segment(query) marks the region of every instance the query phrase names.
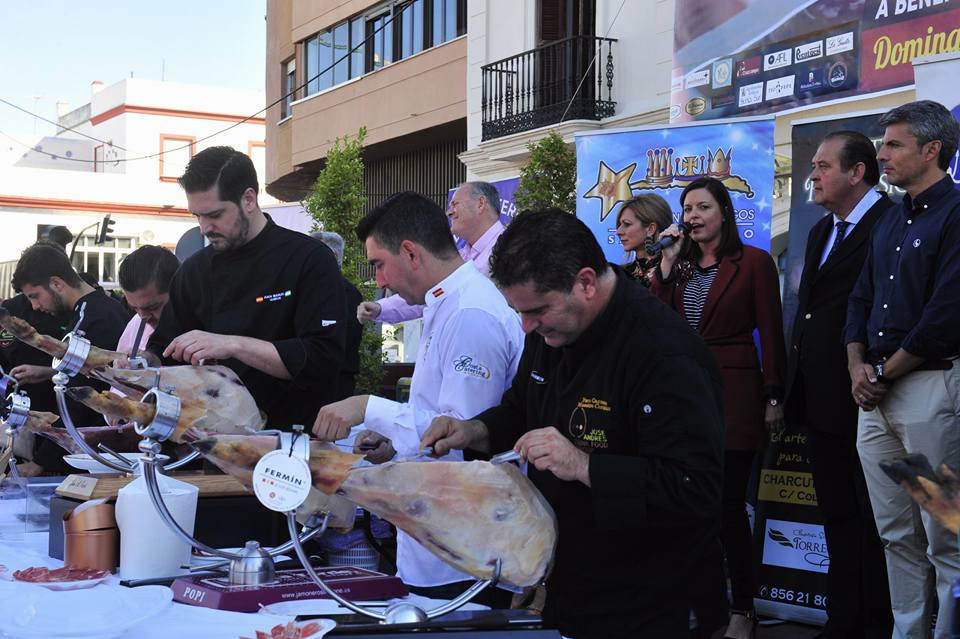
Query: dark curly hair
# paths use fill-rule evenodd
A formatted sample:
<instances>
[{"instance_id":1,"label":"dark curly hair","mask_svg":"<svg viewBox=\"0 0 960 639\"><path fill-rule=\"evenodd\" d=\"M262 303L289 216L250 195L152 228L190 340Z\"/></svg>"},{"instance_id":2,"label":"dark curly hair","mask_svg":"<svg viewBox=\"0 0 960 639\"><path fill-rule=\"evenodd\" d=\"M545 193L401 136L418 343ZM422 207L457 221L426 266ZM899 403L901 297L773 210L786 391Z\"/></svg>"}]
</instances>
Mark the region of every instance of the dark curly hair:
<instances>
[{"instance_id":1,"label":"dark curly hair","mask_svg":"<svg viewBox=\"0 0 960 639\"><path fill-rule=\"evenodd\" d=\"M574 286L577 274L585 267L592 268L599 276L607 271L608 265L602 250L590 229L578 218L557 208L549 208L521 213L511 223L496 242L490 261L490 277L501 288L533 282L537 292L544 293L552 291L569 292Z\"/></svg>"}]
</instances>

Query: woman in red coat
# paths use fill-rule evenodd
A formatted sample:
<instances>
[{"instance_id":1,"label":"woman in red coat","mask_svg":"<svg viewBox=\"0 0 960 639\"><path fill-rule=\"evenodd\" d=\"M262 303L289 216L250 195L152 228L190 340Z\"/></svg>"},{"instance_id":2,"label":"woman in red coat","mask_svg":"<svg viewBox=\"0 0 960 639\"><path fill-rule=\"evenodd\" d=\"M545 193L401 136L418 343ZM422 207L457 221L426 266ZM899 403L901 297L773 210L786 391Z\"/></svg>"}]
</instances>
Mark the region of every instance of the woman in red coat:
<instances>
[{"instance_id":1,"label":"woman in red coat","mask_svg":"<svg viewBox=\"0 0 960 639\"><path fill-rule=\"evenodd\" d=\"M714 178L699 178L685 188L680 198L684 221L692 226L687 238L663 250L660 266L652 284L652 291L682 315L703 337L719 363L724 381L725 451L721 535L732 587L731 618L726 637L752 637L755 626L753 610L754 580L752 568L751 535L745 508L746 491L756 452L765 446L768 430L781 427L783 418L782 398L786 362L779 283L775 262L767 252L741 243L730 196L723 184ZM758 357L753 335L755 328L759 331L761 352ZM681 236L675 224L664 231L662 235Z\"/></svg>"}]
</instances>

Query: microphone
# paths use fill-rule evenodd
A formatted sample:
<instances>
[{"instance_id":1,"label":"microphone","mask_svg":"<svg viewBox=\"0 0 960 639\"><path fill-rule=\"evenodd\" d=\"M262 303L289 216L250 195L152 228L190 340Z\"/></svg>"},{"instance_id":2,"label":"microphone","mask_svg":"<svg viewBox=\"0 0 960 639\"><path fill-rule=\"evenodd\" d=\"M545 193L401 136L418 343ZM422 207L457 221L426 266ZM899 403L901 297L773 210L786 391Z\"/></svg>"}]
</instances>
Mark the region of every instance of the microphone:
<instances>
[{"instance_id":1,"label":"microphone","mask_svg":"<svg viewBox=\"0 0 960 639\"><path fill-rule=\"evenodd\" d=\"M645 248L647 254L653 256L659 253L663 249L672 245L681 239L681 237L675 236L664 236L656 242ZM683 236L688 235L692 228L691 224L684 222L680 222L677 226Z\"/></svg>"}]
</instances>

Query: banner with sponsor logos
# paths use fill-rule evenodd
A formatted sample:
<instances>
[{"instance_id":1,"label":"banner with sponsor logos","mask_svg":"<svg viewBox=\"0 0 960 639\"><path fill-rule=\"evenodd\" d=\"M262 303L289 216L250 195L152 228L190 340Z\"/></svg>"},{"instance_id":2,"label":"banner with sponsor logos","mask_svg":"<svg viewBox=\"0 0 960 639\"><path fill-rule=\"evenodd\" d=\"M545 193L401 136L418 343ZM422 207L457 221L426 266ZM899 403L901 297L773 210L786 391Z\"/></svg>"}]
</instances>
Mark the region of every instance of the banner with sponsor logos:
<instances>
[{"instance_id":1,"label":"banner with sponsor logos","mask_svg":"<svg viewBox=\"0 0 960 639\"><path fill-rule=\"evenodd\" d=\"M662 196L670 205L676 222L680 216L679 198L684 187L697 178L708 175L720 179L730 192L741 237L745 243L767 250L770 246L774 170L773 137L774 124L772 119L746 119L736 121L700 124L680 127L646 127L629 130L588 132L576 135L577 169L577 215L595 234L609 261L620 264L627 261L616 233L616 219L622 203L643 192L651 192Z\"/></svg>"},{"instance_id":2,"label":"banner with sponsor logos","mask_svg":"<svg viewBox=\"0 0 960 639\"><path fill-rule=\"evenodd\" d=\"M671 94L671 123L769 113L803 105L906 86L913 83L911 61L915 57L960 50L960 6L945 0L758 0L675 0L674 59Z\"/></svg>"}]
</instances>

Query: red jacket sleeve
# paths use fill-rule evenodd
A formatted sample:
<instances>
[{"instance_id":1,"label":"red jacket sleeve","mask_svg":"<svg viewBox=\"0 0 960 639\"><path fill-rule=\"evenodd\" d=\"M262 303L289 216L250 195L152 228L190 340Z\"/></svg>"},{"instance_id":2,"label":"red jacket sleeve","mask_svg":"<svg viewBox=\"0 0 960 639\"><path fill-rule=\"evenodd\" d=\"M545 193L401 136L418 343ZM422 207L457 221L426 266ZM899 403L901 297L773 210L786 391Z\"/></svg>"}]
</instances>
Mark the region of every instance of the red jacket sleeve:
<instances>
[{"instance_id":1,"label":"red jacket sleeve","mask_svg":"<svg viewBox=\"0 0 960 639\"><path fill-rule=\"evenodd\" d=\"M775 263L769 253L759 250L749 252L755 290L754 296L757 307L755 311L761 349L761 360L765 394L782 399L786 373L786 358L779 279Z\"/></svg>"}]
</instances>

